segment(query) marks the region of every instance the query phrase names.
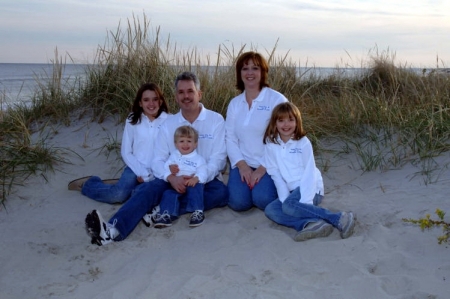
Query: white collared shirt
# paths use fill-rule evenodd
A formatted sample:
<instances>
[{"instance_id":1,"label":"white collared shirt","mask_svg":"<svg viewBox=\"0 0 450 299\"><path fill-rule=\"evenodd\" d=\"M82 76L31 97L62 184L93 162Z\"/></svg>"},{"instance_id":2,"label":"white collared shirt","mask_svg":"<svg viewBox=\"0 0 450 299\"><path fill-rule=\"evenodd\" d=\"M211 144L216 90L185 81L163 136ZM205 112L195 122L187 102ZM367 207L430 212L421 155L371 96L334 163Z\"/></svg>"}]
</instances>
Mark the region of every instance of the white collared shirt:
<instances>
[{"instance_id":1,"label":"white collared shirt","mask_svg":"<svg viewBox=\"0 0 450 299\"><path fill-rule=\"evenodd\" d=\"M313 204L313 199L317 193L323 195L324 191L323 180L320 172L315 163L312 146L310 140L305 136L298 140L290 140L285 143L278 137L279 144L268 142L265 146L265 163L263 164L266 168L268 174L271 175L276 187L279 199L282 203L287 198L291 191L299 187L301 196L300 202L309 204Z\"/></svg>"},{"instance_id":2,"label":"white collared shirt","mask_svg":"<svg viewBox=\"0 0 450 299\"><path fill-rule=\"evenodd\" d=\"M207 178L207 165L206 161L202 156L198 154L196 150L190 153L185 155L181 154L177 149L175 152L171 153L168 159L165 164L165 172L164 177L168 177L171 173L169 166L173 164L178 165L179 171L176 175L179 176L186 175L188 176L193 175L198 177L200 183L205 183Z\"/></svg>"},{"instance_id":3,"label":"white collared shirt","mask_svg":"<svg viewBox=\"0 0 450 299\"><path fill-rule=\"evenodd\" d=\"M154 157L154 148L155 140L159 130L168 117L168 113L162 112L159 117L152 121L144 114L141 114L141 121L132 126L129 119L126 120L122 138L121 151L122 158L127 166L134 172L136 176L141 177L146 181L148 181L154 178L151 167Z\"/></svg>"},{"instance_id":4,"label":"white collared shirt","mask_svg":"<svg viewBox=\"0 0 450 299\"><path fill-rule=\"evenodd\" d=\"M206 109L200 102L201 111L198 117L192 124L182 116L181 111L174 115L168 117L162 128L160 129L155 147L155 156L152 168L156 177L161 179L168 180L164 175L164 165L170 154L175 152L176 148L174 142L174 133L177 128L184 125L189 125L196 129L199 133L199 137L197 151L207 162L208 174L206 182L213 180L217 176L221 176L221 171L225 168L226 162L225 129L225 123L223 117L219 113Z\"/></svg>"},{"instance_id":5,"label":"white collared shirt","mask_svg":"<svg viewBox=\"0 0 450 299\"><path fill-rule=\"evenodd\" d=\"M257 98L253 100L250 110L246 100L245 91L231 100L228 106L226 121L226 141L227 153L230 160L231 167L235 168L237 162L243 160L251 167L256 168L262 165L264 151L263 136L271 116L273 108L280 103L288 101L282 94L270 88L265 87L261 91Z\"/></svg>"}]
</instances>

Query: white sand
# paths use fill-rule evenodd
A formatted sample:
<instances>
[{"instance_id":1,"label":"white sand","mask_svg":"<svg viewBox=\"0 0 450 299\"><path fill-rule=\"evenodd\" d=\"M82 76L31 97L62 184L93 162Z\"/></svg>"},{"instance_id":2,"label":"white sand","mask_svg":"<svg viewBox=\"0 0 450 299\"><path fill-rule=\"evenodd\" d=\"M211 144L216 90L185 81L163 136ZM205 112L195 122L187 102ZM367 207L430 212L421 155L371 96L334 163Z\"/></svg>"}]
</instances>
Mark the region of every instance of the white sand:
<instances>
[{"instance_id":1,"label":"white sand","mask_svg":"<svg viewBox=\"0 0 450 299\"><path fill-rule=\"evenodd\" d=\"M336 229L330 237L297 243L292 240L294 230L276 225L269 220L257 209L238 214L227 207L206 212L206 221L202 226L192 229L188 227L187 214L171 227L160 230L139 225L126 240L101 247L92 244L84 229L84 216L93 209L99 209L105 218L109 218L120 207L95 202L74 191L67 191L67 182L81 176L97 174L104 178L115 177L122 164L113 154L109 158L92 150L103 145L107 136L121 136L122 126L109 121L100 125L81 120L68 127L57 127L58 133L52 141L57 146L68 147L83 157L84 161L73 155L66 156L73 164L58 165L56 173L46 173L47 183L42 176L32 177L24 187L17 188L0 211L0 229L2 237L0 260L0 298L262 298L450 298L450 249L448 245L439 245L436 238L443 233L440 227L423 233L417 226L404 223L401 219L406 217L419 218L440 208L450 213L450 170L443 171L435 184L424 185L424 176L415 175L420 169L409 164L398 170L363 173L355 168L347 157L331 158L329 170L324 175L326 194L323 205L333 210L354 210L359 217L354 236L342 241ZM450 161L449 152L436 160L448 165Z\"/></svg>"}]
</instances>

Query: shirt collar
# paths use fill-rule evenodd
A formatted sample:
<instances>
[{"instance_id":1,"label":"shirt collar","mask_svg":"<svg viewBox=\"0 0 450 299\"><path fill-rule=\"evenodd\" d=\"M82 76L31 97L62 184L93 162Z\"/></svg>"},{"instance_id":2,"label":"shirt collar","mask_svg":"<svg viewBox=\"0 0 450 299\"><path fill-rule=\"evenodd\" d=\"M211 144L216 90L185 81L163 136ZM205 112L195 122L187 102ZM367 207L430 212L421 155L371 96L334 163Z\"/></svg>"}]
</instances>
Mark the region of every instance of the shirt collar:
<instances>
[{"instance_id":1,"label":"shirt collar","mask_svg":"<svg viewBox=\"0 0 450 299\"><path fill-rule=\"evenodd\" d=\"M260 92L258 96L252 101L256 102L259 102L263 100L267 89L266 87L263 87ZM245 91L241 94L243 95L242 100L243 101L246 103L246 102L245 98L246 99L245 95L246 91L244 90Z\"/></svg>"},{"instance_id":2,"label":"shirt collar","mask_svg":"<svg viewBox=\"0 0 450 299\"><path fill-rule=\"evenodd\" d=\"M196 155L197 155L197 150L195 149L194 151L188 154L186 154L184 155L179 152L179 150L177 150L177 154L181 157L190 158Z\"/></svg>"},{"instance_id":3,"label":"shirt collar","mask_svg":"<svg viewBox=\"0 0 450 299\"><path fill-rule=\"evenodd\" d=\"M199 103L201 110L199 115L195 121L200 120L205 120L206 118L206 110L207 110L203 105L202 103ZM179 123L189 123L183 116L180 109L180 111L176 114L178 115L178 119Z\"/></svg>"},{"instance_id":4,"label":"shirt collar","mask_svg":"<svg viewBox=\"0 0 450 299\"><path fill-rule=\"evenodd\" d=\"M284 145L282 144L287 144L285 145L293 143L294 141L292 138L290 139L286 142L284 142L280 137L278 133L277 138L277 140L279 144Z\"/></svg>"}]
</instances>

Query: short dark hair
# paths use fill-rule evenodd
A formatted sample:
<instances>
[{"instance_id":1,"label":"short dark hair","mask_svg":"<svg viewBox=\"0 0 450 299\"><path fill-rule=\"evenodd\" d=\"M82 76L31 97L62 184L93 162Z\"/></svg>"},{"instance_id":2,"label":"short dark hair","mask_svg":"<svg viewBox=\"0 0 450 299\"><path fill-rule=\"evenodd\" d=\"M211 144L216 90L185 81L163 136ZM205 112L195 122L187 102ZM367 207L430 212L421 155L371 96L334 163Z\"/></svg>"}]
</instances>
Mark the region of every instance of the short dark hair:
<instances>
[{"instance_id":1,"label":"short dark hair","mask_svg":"<svg viewBox=\"0 0 450 299\"><path fill-rule=\"evenodd\" d=\"M194 73L186 71L178 75L175 80L175 90L177 90L177 86L179 81L193 81L195 86L197 90L200 90L200 82L198 78Z\"/></svg>"}]
</instances>

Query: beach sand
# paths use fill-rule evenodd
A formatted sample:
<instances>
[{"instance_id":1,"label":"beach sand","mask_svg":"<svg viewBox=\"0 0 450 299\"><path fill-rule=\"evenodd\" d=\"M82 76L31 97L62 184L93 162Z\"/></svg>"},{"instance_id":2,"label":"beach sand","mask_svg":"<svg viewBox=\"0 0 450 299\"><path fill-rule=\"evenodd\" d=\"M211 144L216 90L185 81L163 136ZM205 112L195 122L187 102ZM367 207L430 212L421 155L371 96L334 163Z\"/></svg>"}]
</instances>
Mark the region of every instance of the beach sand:
<instances>
[{"instance_id":1,"label":"beach sand","mask_svg":"<svg viewBox=\"0 0 450 299\"><path fill-rule=\"evenodd\" d=\"M437 178L436 183L426 185L418 167L408 164L397 170L379 171L363 173L351 155L320 157L328 160L327 171L323 173L326 195L322 205L333 210L353 210L359 219L354 235L342 241L336 229L329 237L299 242L292 241L294 230L277 225L266 218L258 208L240 214L224 207L206 212L206 221L201 227L188 228L188 215L182 216L172 227L163 229L148 228L141 223L126 240L100 247L91 244L84 227L84 220L87 213L97 208L107 220L121 206L98 203L66 188L69 181L87 175L98 175L104 178L118 177L122 163L113 152L109 157L97 150L112 138L121 137L123 125L110 120L98 125L84 119L75 121L70 127L59 126L52 129L58 132L50 141L56 146L69 148L81 156L84 160L71 153L65 157L72 163L56 165L57 171L31 177L24 186L16 188L0 211L0 229L2 236L0 260L0 298L250 298L392 298L413 299L450 298L450 249L448 244L438 245L437 237L443 233L441 227L422 232L418 226L404 223L401 218L422 218L428 213L435 217L434 212L438 207L450 213L450 170L444 168ZM450 161L450 153L445 153L435 161L448 166Z\"/></svg>"}]
</instances>

